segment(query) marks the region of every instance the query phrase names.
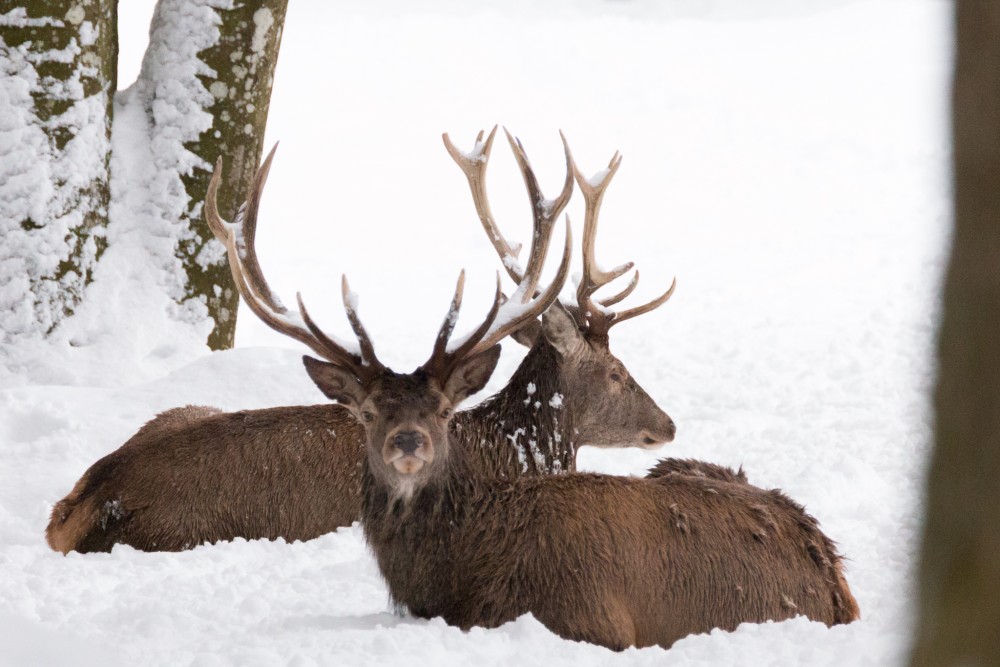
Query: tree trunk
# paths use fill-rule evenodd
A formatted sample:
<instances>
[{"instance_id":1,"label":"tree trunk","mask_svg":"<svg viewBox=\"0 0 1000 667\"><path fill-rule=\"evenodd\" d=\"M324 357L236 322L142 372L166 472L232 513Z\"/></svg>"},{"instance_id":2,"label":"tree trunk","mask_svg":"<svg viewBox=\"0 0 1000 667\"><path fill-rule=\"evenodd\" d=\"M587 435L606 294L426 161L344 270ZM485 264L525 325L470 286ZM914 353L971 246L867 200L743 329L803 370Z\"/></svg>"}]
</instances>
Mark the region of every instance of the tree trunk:
<instances>
[{"instance_id":1,"label":"tree trunk","mask_svg":"<svg viewBox=\"0 0 1000 667\"><path fill-rule=\"evenodd\" d=\"M0 204L0 333L5 342L21 336L45 336L76 307L106 244L104 237L109 201L109 163L112 99L116 84L117 56L117 0L95 0L80 4L56 0L34 0L23 7L4 9L0 17L0 136Z\"/></svg>"},{"instance_id":2,"label":"tree trunk","mask_svg":"<svg viewBox=\"0 0 1000 667\"><path fill-rule=\"evenodd\" d=\"M1000 665L1000 3L977 0L960 0L957 4L957 54L953 93L955 228L951 259L945 283L943 318L939 337L939 365L935 403L935 446L928 482L927 510L920 570L920 616L911 664L915 667L950 665Z\"/></svg>"},{"instance_id":3,"label":"tree trunk","mask_svg":"<svg viewBox=\"0 0 1000 667\"><path fill-rule=\"evenodd\" d=\"M158 141L179 142L198 159L189 167L180 157L177 164L162 165L172 173L179 173L187 204L175 212L180 222L176 252L186 278L179 300L204 304L215 323L207 342L212 349L226 349L233 345L239 296L232 281L224 250L212 235L202 217L203 200L215 161L222 155L226 165L218 199L222 215L232 219L243 200L261 157L264 132L287 0L262 0L233 6L224 0L160 0L151 32L151 43L140 80L152 126L154 157L163 158L156 146ZM173 58L192 40L192 30L213 30L212 38L201 43L196 55L197 69L183 68L184 61ZM189 99L197 108L178 107L164 113L162 106L176 104L175 90L179 82L193 88ZM188 117L193 112L200 113L207 121L192 134Z\"/></svg>"}]
</instances>

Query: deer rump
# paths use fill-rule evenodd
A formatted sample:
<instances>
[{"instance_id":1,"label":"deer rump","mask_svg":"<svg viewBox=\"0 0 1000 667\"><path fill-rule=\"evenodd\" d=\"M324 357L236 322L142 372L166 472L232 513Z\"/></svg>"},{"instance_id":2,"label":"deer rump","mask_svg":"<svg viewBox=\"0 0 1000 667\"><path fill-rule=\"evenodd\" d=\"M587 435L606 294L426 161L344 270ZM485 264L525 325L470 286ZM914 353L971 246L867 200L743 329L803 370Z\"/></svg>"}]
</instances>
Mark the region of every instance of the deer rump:
<instances>
[{"instance_id":1,"label":"deer rump","mask_svg":"<svg viewBox=\"0 0 1000 667\"><path fill-rule=\"evenodd\" d=\"M363 481L363 527L395 602L421 617L439 617L464 629L474 626L495 627L529 612L553 632L565 638L596 643L616 650L654 645L668 647L685 636L718 628L731 631L744 622L782 621L801 614L830 626L857 620L860 612L843 576L841 558L810 515L783 494L706 475L671 474L642 479L575 473L557 477L453 483L420 491L408 504L394 503L367 474Z\"/></svg>"},{"instance_id":2,"label":"deer rump","mask_svg":"<svg viewBox=\"0 0 1000 667\"><path fill-rule=\"evenodd\" d=\"M176 408L157 415L122 446L90 466L69 494L54 506L45 535L50 546L61 553L110 551L116 543L147 551L178 551L233 538L307 540L351 524L360 514L361 449L364 441L363 431L354 418L340 406L325 404L224 413L217 409L198 405Z\"/></svg>"}]
</instances>

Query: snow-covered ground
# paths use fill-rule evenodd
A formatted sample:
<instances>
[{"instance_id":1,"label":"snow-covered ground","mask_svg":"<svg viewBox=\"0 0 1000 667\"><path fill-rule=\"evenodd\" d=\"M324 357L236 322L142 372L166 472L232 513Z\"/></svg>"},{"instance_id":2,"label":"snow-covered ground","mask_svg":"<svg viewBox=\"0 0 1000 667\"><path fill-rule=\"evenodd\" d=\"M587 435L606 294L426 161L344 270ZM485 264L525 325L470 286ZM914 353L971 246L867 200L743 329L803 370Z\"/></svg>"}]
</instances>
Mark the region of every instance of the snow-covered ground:
<instances>
[{"instance_id":1,"label":"snow-covered ground","mask_svg":"<svg viewBox=\"0 0 1000 667\"><path fill-rule=\"evenodd\" d=\"M679 425L677 441L658 452L582 450L583 467L618 474L641 474L659 456L695 457L747 469L753 483L780 487L808 507L849 558L848 577L864 619L834 630L802 619L686 638L670 649L629 650L621 654L559 639L529 616L498 629L461 632L440 622L396 617L357 526L307 543L234 542L173 554L147 554L119 547L110 554L60 556L42 538L49 510L93 461L117 447L158 410L193 402L233 409L322 401L298 362L302 350L241 311L237 350L214 354L168 337L161 322L125 319L105 325L148 344L67 348L40 362L45 372L9 372L0 400L0 664L204 665L343 664L612 664L893 665L903 660L909 632L921 484L929 433L933 343L949 217L947 87L950 64L950 4L936 0L870 1L692 0L681 2L571 0L532 2L290 3L271 109L269 140L282 139L264 201L258 243L265 272L286 300L300 288L321 324L347 335L337 291L341 271L349 274L381 358L406 371L426 358L459 269L467 268L467 323L487 308L496 261L477 223L463 178L442 147L439 134L447 130L459 146L470 147L477 130L501 121L522 138L546 192L554 195L563 178L558 128L564 129L583 171L598 171L618 148L626 158L606 197L598 253L606 265L634 259L644 275L637 299L652 296L676 275L678 292L664 308L615 329L612 348ZM523 240L530 225L520 178L506 146L498 141L489 176L494 212L508 236ZM135 77L148 21L148 3L122 3L123 76ZM503 385L521 354L509 346L488 391ZM569 207L579 239L582 204L578 194Z\"/></svg>"}]
</instances>

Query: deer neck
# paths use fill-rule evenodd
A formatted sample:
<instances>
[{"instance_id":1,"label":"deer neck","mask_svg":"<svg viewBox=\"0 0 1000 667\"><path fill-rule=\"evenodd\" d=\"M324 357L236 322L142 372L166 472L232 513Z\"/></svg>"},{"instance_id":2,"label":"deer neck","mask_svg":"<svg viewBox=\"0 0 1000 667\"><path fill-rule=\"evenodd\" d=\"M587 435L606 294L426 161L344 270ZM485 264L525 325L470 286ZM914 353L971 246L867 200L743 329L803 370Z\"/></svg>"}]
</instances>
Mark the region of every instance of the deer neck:
<instances>
[{"instance_id":1,"label":"deer neck","mask_svg":"<svg viewBox=\"0 0 1000 667\"><path fill-rule=\"evenodd\" d=\"M561 385L557 352L543 339L534 345L504 389L475 407L457 414L452 422L451 434L453 441L464 446L485 473L505 478L527 475L562 473L575 470L576 443L571 415L564 405L565 390Z\"/></svg>"},{"instance_id":2,"label":"deer neck","mask_svg":"<svg viewBox=\"0 0 1000 667\"><path fill-rule=\"evenodd\" d=\"M468 512L486 504L483 499L492 495L483 485L489 481L480 478L469 458L460 447L451 446L447 469L405 498L399 497L373 474L368 461L364 464L361 483L362 507L361 518L362 528L388 587L392 603L424 616L440 615L439 601L454 599L462 582L456 581L453 572L452 555L461 532L454 527L468 525Z\"/></svg>"}]
</instances>

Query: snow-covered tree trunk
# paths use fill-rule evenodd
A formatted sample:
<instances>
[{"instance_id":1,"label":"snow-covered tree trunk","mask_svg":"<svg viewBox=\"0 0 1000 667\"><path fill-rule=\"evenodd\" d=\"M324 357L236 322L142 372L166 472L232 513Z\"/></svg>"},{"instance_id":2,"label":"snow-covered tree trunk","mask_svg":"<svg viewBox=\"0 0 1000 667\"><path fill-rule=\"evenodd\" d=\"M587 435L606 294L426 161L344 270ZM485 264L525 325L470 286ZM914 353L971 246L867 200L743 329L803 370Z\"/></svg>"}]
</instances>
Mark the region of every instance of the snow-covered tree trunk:
<instances>
[{"instance_id":1,"label":"snow-covered tree trunk","mask_svg":"<svg viewBox=\"0 0 1000 667\"><path fill-rule=\"evenodd\" d=\"M104 233L109 203L109 157L112 105L117 65L117 0L33 0L15 8L6 2L0 12L0 336L6 343L22 337L42 337L76 308L105 245Z\"/></svg>"},{"instance_id":2,"label":"snow-covered tree trunk","mask_svg":"<svg viewBox=\"0 0 1000 667\"><path fill-rule=\"evenodd\" d=\"M962 0L957 3L957 54L953 93L955 225L952 253L945 284L943 316L939 340L939 365L935 403L935 447L930 471L920 577L920 615L911 665L918 667L945 665L1000 665L1000 3Z\"/></svg>"},{"instance_id":3,"label":"snow-covered tree trunk","mask_svg":"<svg viewBox=\"0 0 1000 667\"><path fill-rule=\"evenodd\" d=\"M247 190L262 153L263 137L287 0L267 0L238 4L228 0L159 0L151 31L151 40L133 97L122 102L139 104L147 115L151 134L150 155L154 161L160 186L152 189L161 217L175 229L170 234L178 241L173 253L182 265L172 295L185 305L185 316L197 318L207 315L215 320L207 343L214 350L233 346L238 300L221 244L215 241L202 217L202 206L211 172L218 157L225 158L225 177L219 192L220 209L224 216L233 217Z\"/></svg>"},{"instance_id":4,"label":"snow-covered tree trunk","mask_svg":"<svg viewBox=\"0 0 1000 667\"><path fill-rule=\"evenodd\" d=\"M133 317L155 318L157 311L207 337L213 350L233 345L238 300L220 243L215 242L201 216L204 195L215 159L224 156L227 172L219 196L222 213L233 217L259 160L287 0L262 0L239 4L231 0L159 0L140 77L134 86L116 94L117 42L115 0L33 0L14 7L0 6L0 311L0 331L4 340L45 337L84 347L111 333L104 321Z\"/></svg>"}]
</instances>

